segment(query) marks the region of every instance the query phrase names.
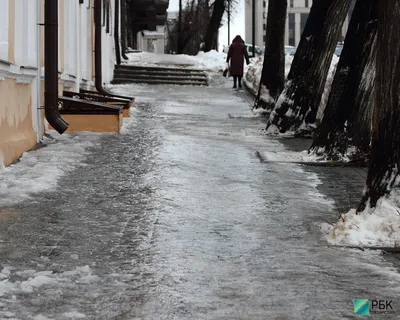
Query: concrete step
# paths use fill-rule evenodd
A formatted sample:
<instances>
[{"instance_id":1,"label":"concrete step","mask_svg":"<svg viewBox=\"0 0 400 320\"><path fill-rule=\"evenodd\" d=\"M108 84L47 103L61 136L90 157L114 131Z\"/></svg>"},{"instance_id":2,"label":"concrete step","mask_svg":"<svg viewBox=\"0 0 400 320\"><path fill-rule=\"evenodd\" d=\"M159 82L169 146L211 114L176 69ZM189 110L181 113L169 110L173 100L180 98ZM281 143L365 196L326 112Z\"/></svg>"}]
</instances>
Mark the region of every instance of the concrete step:
<instances>
[{"instance_id":1,"label":"concrete step","mask_svg":"<svg viewBox=\"0 0 400 320\"><path fill-rule=\"evenodd\" d=\"M200 73L204 73L204 71L198 69L180 68L161 67L149 66L141 66L127 65L121 64L123 65L115 65L115 69L135 70L162 71L179 71L188 73L193 72Z\"/></svg>"},{"instance_id":2,"label":"concrete step","mask_svg":"<svg viewBox=\"0 0 400 320\"><path fill-rule=\"evenodd\" d=\"M162 75L175 76L194 77L198 77L207 78L206 74L204 72L200 73L201 72L195 72L191 73L178 71L148 70L132 70L120 69L116 69L115 68L114 73L115 76L120 75L134 75L132 76L141 75L149 76L156 75Z\"/></svg>"},{"instance_id":3,"label":"concrete step","mask_svg":"<svg viewBox=\"0 0 400 320\"><path fill-rule=\"evenodd\" d=\"M207 77L204 71L195 69L175 68L168 68L149 66L116 65L114 71L114 78L112 82L113 84L124 83L136 83L159 84L189 85L208 85Z\"/></svg>"},{"instance_id":4,"label":"concrete step","mask_svg":"<svg viewBox=\"0 0 400 320\"><path fill-rule=\"evenodd\" d=\"M122 78L135 80L136 79L145 80L149 79L158 80L186 80L203 82L207 83L207 78L202 76L181 76L162 74L143 74L121 73L116 73L115 71L114 75L114 79Z\"/></svg>"},{"instance_id":5,"label":"concrete step","mask_svg":"<svg viewBox=\"0 0 400 320\"><path fill-rule=\"evenodd\" d=\"M161 84L180 85L184 85L203 86L201 85L208 86L207 82L193 81L189 80L173 80L175 79L168 80L150 79L152 78L146 79L139 79L119 78L115 78L110 82L113 84L121 84L136 83L155 84L153 85Z\"/></svg>"}]
</instances>

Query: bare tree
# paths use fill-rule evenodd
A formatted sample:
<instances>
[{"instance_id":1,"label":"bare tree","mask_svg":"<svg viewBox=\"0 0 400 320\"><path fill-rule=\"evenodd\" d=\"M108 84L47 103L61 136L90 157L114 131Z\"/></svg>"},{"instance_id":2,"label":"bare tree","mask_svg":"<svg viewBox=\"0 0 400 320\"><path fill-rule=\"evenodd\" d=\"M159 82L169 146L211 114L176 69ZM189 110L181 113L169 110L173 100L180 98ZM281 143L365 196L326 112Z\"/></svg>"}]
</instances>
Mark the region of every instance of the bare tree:
<instances>
[{"instance_id":1,"label":"bare tree","mask_svg":"<svg viewBox=\"0 0 400 320\"><path fill-rule=\"evenodd\" d=\"M400 44L400 0L379 0L378 7L378 29L377 52L376 75L376 98L373 122L372 142L371 157L367 179L365 192L359 207L359 211L364 210L368 201L371 207L375 207L378 200L399 185L400 155Z\"/></svg>"},{"instance_id":2,"label":"bare tree","mask_svg":"<svg viewBox=\"0 0 400 320\"><path fill-rule=\"evenodd\" d=\"M262 73L261 72L260 86L257 99L259 103L262 93L263 100L261 106L266 109L272 110L278 97L282 91L284 86L285 74L284 38L286 22L287 0L270 0L268 3L268 9L266 33L265 49ZM257 109L258 105L255 106Z\"/></svg>"},{"instance_id":3,"label":"bare tree","mask_svg":"<svg viewBox=\"0 0 400 320\"><path fill-rule=\"evenodd\" d=\"M313 142L311 150L317 153L324 154L331 160L340 159L347 151L350 146L357 146L359 156L369 152L370 132L370 119L361 115L370 113L364 108L373 107L364 101L365 96L373 91L365 91L362 84L363 77L366 66L371 66L371 60L375 60L374 52L377 27L377 10L378 0L358 0L355 5L346 36L342 53L339 60L328 101L321 124L318 129L317 135ZM367 73L370 78L372 75Z\"/></svg>"},{"instance_id":4,"label":"bare tree","mask_svg":"<svg viewBox=\"0 0 400 320\"><path fill-rule=\"evenodd\" d=\"M204 39L207 28L208 22L210 19L210 6L208 0L189 0L183 9L181 15L181 23L172 21L168 22L167 25L168 32L167 51L173 51L180 50L176 53L197 54L200 48L200 44Z\"/></svg>"},{"instance_id":5,"label":"bare tree","mask_svg":"<svg viewBox=\"0 0 400 320\"><path fill-rule=\"evenodd\" d=\"M127 25L127 6L126 1L128 0L121 0L121 53L122 57L126 60L129 60L129 58L126 54L127 44L127 35L126 31Z\"/></svg>"},{"instance_id":6,"label":"bare tree","mask_svg":"<svg viewBox=\"0 0 400 320\"><path fill-rule=\"evenodd\" d=\"M213 9L211 19L208 25L208 26L204 41L204 51L209 51L215 48L217 41L218 35L218 31L221 25L222 18L224 14L226 6L225 4L225 0L215 0L213 5Z\"/></svg>"},{"instance_id":7,"label":"bare tree","mask_svg":"<svg viewBox=\"0 0 400 320\"><path fill-rule=\"evenodd\" d=\"M333 53L341 31L342 26L352 0L314 0L297 50L288 76L288 80L271 114L267 128L274 124L280 132L285 132L289 130L297 131L304 122L307 129L312 129L315 125L317 111L320 103Z\"/></svg>"}]
</instances>

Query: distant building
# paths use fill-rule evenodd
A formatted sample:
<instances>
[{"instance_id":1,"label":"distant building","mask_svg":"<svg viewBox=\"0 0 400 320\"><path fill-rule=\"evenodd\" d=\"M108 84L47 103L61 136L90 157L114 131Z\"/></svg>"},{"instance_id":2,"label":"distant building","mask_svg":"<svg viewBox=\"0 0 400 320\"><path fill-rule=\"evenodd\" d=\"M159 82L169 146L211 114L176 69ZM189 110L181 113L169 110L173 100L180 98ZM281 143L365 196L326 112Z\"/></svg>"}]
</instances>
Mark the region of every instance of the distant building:
<instances>
[{"instance_id":1,"label":"distant building","mask_svg":"<svg viewBox=\"0 0 400 320\"><path fill-rule=\"evenodd\" d=\"M157 53L164 53L165 43L165 25L167 17L167 9L169 5L169 0L129 0L127 3L127 22L128 20L127 38L128 46L138 50Z\"/></svg>"},{"instance_id":2,"label":"distant building","mask_svg":"<svg viewBox=\"0 0 400 320\"><path fill-rule=\"evenodd\" d=\"M313 0L288 0L287 17L286 22L285 41L285 45L289 45L297 47L300 41L302 32L308 17ZM252 42L252 15L253 1L256 1L255 20L255 45L262 47L265 45L265 35L267 19L268 1L266 0L245 0L245 23L246 27L245 34L245 42L251 44ZM343 26L341 41L343 40L347 30L349 19L349 15L345 21Z\"/></svg>"}]
</instances>

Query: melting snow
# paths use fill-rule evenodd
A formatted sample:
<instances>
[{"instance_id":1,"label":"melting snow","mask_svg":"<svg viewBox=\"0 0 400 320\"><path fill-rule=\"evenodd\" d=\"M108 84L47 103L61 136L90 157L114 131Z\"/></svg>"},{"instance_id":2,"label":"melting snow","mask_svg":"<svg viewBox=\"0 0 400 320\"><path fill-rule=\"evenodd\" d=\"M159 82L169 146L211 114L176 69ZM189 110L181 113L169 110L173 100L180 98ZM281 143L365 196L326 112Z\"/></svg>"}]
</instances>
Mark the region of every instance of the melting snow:
<instances>
[{"instance_id":1,"label":"melting snow","mask_svg":"<svg viewBox=\"0 0 400 320\"><path fill-rule=\"evenodd\" d=\"M33 193L52 190L56 187L58 180L67 172L82 164L88 153L88 148L94 145L100 134L92 133L80 133L79 135L67 134L59 135L54 131L48 131L52 136L57 137L53 140L45 137L43 140L45 147L39 149L34 151L24 153L19 162L8 167L0 168L0 207L16 204L30 198Z\"/></svg>"},{"instance_id":2,"label":"melting snow","mask_svg":"<svg viewBox=\"0 0 400 320\"><path fill-rule=\"evenodd\" d=\"M100 280L98 276L92 274L90 267L86 265L87 266L79 267L70 271L66 271L62 273L53 273L53 271L41 271L37 272L34 270L29 270L14 272L20 277L25 277L26 280L12 282L10 279L13 274L12 270L16 270L14 268L6 267L3 268L0 274L0 297L19 292L30 293L34 292L38 288L48 285L59 285L62 283L74 282L75 283L87 283Z\"/></svg>"},{"instance_id":3,"label":"melting snow","mask_svg":"<svg viewBox=\"0 0 400 320\"><path fill-rule=\"evenodd\" d=\"M370 246L400 247L400 217L399 212L400 193L397 191L392 191L390 195L379 200L375 208L366 207L364 211L357 214L355 209L351 209L348 213L342 215L338 222L333 225L323 224L322 229L326 236L328 242L335 245Z\"/></svg>"}]
</instances>

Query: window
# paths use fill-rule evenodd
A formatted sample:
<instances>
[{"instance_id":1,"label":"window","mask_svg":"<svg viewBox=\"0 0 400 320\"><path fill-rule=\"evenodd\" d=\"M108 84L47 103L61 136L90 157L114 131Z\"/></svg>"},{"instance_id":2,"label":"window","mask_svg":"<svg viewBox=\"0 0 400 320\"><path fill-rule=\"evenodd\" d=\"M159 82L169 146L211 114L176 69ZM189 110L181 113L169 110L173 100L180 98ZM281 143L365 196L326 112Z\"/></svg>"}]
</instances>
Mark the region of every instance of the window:
<instances>
[{"instance_id":1,"label":"window","mask_svg":"<svg viewBox=\"0 0 400 320\"><path fill-rule=\"evenodd\" d=\"M292 7L293 9L294 5L294 0L290 0L290 7Z\"/></svg>"},{"instance_id":2,"label":"window","mask_svg":"<svg viewBox=\"0 0 400 320\"><path fill-rule=\"evenodd\" d=\"M295 44L295 14L293 13L289 13L289 31L288 29L289 37L289 45L293 46L297 46Z\"/></svg>"},{"instance_id":3,"label":"window","mask_svg":"<svg viewBox=\"0 0 400 320\"><path fill-rule=\"evenodd\" d=\"M305 25L309 15L308 13L302 13L301 16L301 30L300 32L302 33L304 29Z\"/></svg>"},{"instance_id":4,"label":"window","mask_svg":"<svg viewBox=\"0 0 400 320\"><path fill-rule=\"evenodd\" d=\"M266 5L266 1L264 0L263 2L263 6L265 9Z\"/></svg>"},{"instance_id":5,"label":"window","mask_svg":"<svg viewBox=\"0 0 400 320\"><path fill-rule=\"evenodd\" d=\"M0 59L4 60L8 60L8 43L9 21L9 11L8 7L9 3L9 0L0 0L0 9L1 7L0 14Z\"/></svg>"},{"instance_id":6,"label":"window","mask_svg":"<svg viewBox=\"0 0 400 320\"><path fill-rule=\"evenodd\" d=\"M305 0L305 7L308 8L309 6L309 1L307 0Z\"/></svg>"},{"instance_id":7,"label":"window","mask_svg":"<svg viewBox=\"0 0 400 320\"><path fill-rule=\"evenodd\" d=\"M266 29L266 24L264 22L263 27L264 32Z\"/></svg>"},{"instance_id":8,"label":"window","mask_svg":"<svg viewBox=\"0 0 400 320\"><path fill-rule=\"evenodd\" d=\"M106 10L106 33L110 33L110 3L108 0Z\"/></svg>"}]
</instances>

